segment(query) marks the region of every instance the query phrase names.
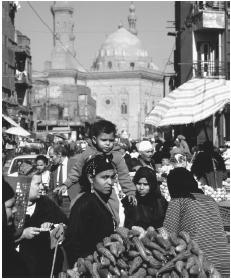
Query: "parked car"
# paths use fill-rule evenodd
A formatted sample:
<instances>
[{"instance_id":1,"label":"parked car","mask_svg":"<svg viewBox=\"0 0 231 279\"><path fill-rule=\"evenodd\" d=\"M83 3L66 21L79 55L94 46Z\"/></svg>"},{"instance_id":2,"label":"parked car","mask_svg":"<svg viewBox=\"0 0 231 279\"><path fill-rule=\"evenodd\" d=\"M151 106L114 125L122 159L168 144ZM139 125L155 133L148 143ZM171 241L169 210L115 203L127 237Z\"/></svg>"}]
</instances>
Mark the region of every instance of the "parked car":
<instances>
[{"instance_id":1,"label":"parked car","mask_svg":"<svg viewBox=\"0 0 231 279\"><path fill-rule=\"evenodd\" d=\"M24 167L24 168L28 169L28 170L35 167L35 160L38 155L39 154L25 154L27 155L23 155L17 156L12 159L7 161L3 167L3 175L12 177L16 177L19 175L20 169L23 165Z\"/></svg>"}]
</instances>

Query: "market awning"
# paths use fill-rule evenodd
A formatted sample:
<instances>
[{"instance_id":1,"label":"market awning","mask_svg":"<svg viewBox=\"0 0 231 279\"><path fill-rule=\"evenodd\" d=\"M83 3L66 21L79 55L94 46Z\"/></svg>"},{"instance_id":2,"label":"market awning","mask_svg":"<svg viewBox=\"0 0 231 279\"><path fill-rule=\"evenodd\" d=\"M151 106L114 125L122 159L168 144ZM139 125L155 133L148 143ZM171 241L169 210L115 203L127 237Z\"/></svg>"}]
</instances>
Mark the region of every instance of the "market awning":
<instances>
[{"instance_id":1,"label":"market awning","mask_svg":"<svg viewBox=\"0 0 231 279\"><path fill-rule=\"evenodd\" d=\"M172 91L169 95L161 100L158 104L145 119L145 124L150 124L154 126L161 126L176 125L194 123L205 119L215 113L222 108L225 104L229 102L230 98L230 81L222 79L211 79L207 78L201 79L196 79L196 78L188 81L183 84L176 89Z\"/></svg>"},{"instance_id":2,"label":"market awning","mask_svg":"<svg viewBox=\"0 0 231 279\"><path fill-rule=\"evenodd\" d=\"M15 127L12 127L8 129L5 131L6 133L18 136L26 137L30 136L30 133L21 127L19 126Z\"/></svg>"},{"instance_id":3,"label":"market awning","mask_svg":"<svg viewBox=\"0 0 231 279\"><path fill-rule=\"evenodd\" d=\"M17 123L11 118L10 117L3 114L2 115L2 116L7 122L16 127L20 125Z\"/></svg>"}]
</instances>

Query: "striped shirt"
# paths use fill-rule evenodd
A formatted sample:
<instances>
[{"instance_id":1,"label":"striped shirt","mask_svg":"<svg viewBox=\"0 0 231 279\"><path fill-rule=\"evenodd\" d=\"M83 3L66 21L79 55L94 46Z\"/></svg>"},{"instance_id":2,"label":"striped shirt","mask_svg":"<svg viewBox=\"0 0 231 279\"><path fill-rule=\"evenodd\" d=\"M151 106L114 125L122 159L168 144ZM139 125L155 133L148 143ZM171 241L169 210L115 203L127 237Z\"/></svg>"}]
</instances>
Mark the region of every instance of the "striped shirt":
<instances>
[{"instance_id":1,"label":"striped shirt","mask_svg":"<svg viewBox=\"0 0 231 279\"><path fill-rule=\"evenodd\" d=\"M193 195L196 199L188 198L174 198L169 203L164 222L164 227L170 232L174 232L178 233L183 230L189 233L191 238L197 242L207 258L217 269L221 273L223 277L229 277L230 271L230 251L228 242L225 234L221 217L219 211L219 207L213 198L195 192Z\"/></svg>"}]
</instances>

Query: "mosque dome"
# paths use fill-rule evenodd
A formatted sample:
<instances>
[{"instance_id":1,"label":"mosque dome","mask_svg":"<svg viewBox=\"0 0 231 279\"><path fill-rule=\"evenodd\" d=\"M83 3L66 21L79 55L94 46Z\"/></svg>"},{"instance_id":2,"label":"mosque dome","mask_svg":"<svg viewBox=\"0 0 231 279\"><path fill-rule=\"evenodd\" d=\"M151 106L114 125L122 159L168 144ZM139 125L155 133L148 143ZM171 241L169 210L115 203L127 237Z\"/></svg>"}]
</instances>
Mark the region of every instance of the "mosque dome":
<instances>
[{"instance_id":1,"label":"mosque dome","mask_svg":"<svg viewBox=\"0 0 231 279\"><path fill-rule=\"evenodd\" d=\"M125 28L120 24L118 29L107 37L105 41L102 45L93 64L92 69L94 71L106 71L110 70L114 71L123 70L133 70L137 68L147 68L157 70L159 69L152 63L152 59L148 56L148 52L144 49L140 40L137 36L133 34Z\"/></svg>"}]
</instances>

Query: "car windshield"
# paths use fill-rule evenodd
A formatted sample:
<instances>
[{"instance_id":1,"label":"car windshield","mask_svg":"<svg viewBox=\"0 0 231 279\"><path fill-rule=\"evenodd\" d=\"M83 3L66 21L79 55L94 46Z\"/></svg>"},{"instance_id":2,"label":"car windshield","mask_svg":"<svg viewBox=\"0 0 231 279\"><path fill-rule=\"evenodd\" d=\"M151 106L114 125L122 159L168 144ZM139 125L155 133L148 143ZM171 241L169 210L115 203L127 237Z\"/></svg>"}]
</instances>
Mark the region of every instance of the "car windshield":
<instances>
[{"instance_id":1,"label":"car windshield","mask_svg":"<svg viewBox=\"0 0 231 279\"><path fill-rule=\"evenodd\" d=\"M35 164L35 158L17 158L19 159L15 159L13 163L12 167L10 171L10 174L14 173L19 171L20 167L23 163L29 165L34 166Z\"/></svg>"}]
</instances>

